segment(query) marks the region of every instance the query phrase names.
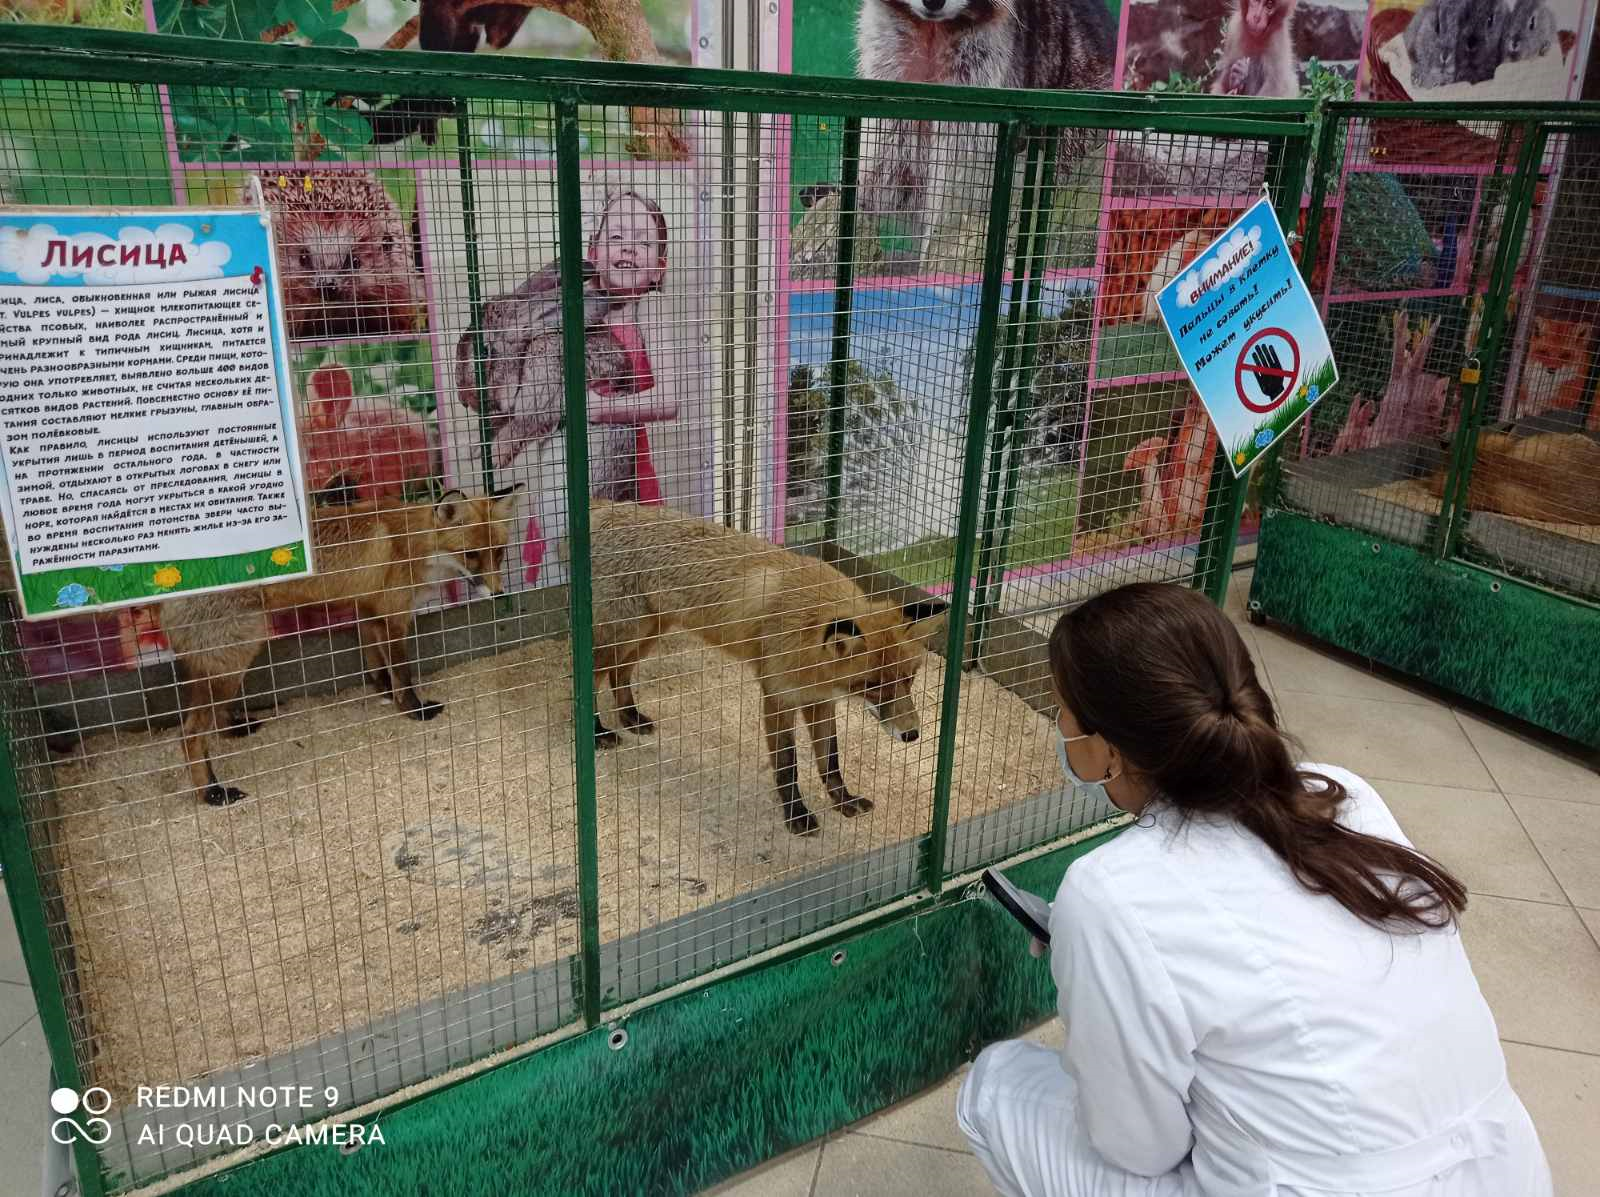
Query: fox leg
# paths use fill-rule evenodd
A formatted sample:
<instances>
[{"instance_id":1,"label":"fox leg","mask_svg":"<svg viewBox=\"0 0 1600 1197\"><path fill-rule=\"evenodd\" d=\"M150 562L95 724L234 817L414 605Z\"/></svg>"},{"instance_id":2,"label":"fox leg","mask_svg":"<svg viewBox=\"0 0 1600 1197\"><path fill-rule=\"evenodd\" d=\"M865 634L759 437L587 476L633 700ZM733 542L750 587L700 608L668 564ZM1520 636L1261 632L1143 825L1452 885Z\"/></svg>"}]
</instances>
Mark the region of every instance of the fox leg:
<instances>
[{"instance_id":1,"label":"fox leg","mask_svg":"<svg viewBox=\"0 0 1600 1197\"><path fill-rule=\"evenodd\" d=\"M379 617L366 617L363 612L357 626L366 666L365 680L387 698L394 700L394 688L387 646L387 633L383 619Z\"/></svg>"},{"instance_id":2,"label":"fox leg","mask_svg":"<svg viewBox=\"0 0 1600 1197\"><path fill-rule=\"evenodd\" d=\"M40 713L45 743L50 752L61 755L73 752L78 747L81 737L76 723L60 713L59 709L52 707L42 707Z\"/></svg>"},{"instance_id":3,"label":"fox leg","mask_svg":"<svg viewBox=\"0 0 1600 1197\"><path fill-rule=\"evenodd\" d=\"M385 650L388 658L393 697L398 709L409 717L421 721L428 721L440 714L444 708L443 702L422 699L415 687L413 666L409 654L409 643L412 624L410 612L387 617L384 622L386 638Z\"/></svg>"},{"instance_id":4,"label":"fox leg","mask_svg":"<svg viewBox=\"0 0 1600 1197\"><path fill-rule=\"evenodd\" d=\"M655 720L638 709L632 686L632 675L636 662L630 661L619 668L613 676L613 692L617 696L619 716L627 729L638 735L653 735L656 729Z\"/></svg>"},{"instance_id":5,"label":"fox leg","mask_svg":"<svg viewBox=\"0 0 1600 1197\"><path fill-rule=\"evenodd\" d=\"M763 721L768 750L774 772L785 824L788 830L797 835L812 835L819 830L819 822L803 803L797 780L797 757L793 709L780 697L763 693Z\"/></svg>"},{"instance_id":6,"label":"fox leg","mask_svg":"<svg viewBox=\"0 0 1600 1197\"><path fill-rule=\"evenodd\" d=\"M197 795L209 806L226 806L246 797L242 789L220 783L215 773L210 754L210 742L217 729L217 709L220 704L232 702L242 682L242 672L210 677L202 676L186 680L182 689L185 712L183 723L183 747L192 785Z\"/></svg>"},{"instance_id":7,"label":"fox leg","mask_svg":"<svg viewBox=\"0 0 1600 1197\"><path fill-rule=\"evenodd\" d=\"M871 811L875 805L870 800L853 795L848 789L840 768L834 704L830 701L807 706L802 709L811 737L813 752L824 787L833 806L848 817Z\"/></svg>"},{"instance_id":8,"label":"fox leg","mask_svg":"<svg viewBox=\"0 0 1600 1197\"><path fill-rule=\"evenodd\" d=\"M603 689L611 688L615 699L617 651L601 630L603 625L597 625L595 631L594 656L595 663L593 679L595 706L593 720L596 748L612 747L621 742L618 733L606 727L599 712L599 697Z\"/></svg>"},{"instance_id":9,"label":"fox leg","mask_svg":"<svg viewBox=\"0 0 1600 1197\"><path fill-rule=\"evenodd\" d=\"M611 672L611 683L620 718L627 729L639 735L653 734L656 728L653 719L639 710L632 685L634 671L640 661L648 655L661 634L661 627L651 620L638 638L626 644L618 655L618 662Z\"/></svg>"},{"instance_id":10,"label":"fox leg","mask_svg":"<svg viewBox=\"0 0 1600 1197\"><path fill-rule=\"evenodd\" d=\"M261 729L262 721L251 716L244 702L240 700L230 712L229 720L222 730L223 734L237 739L254 734Z\"/></svg>"},{"instance_id":11,"label":"fox leg","mask_svg":"<svg viewBox=\"0 0 1600 1197\"><path fill-rule=\"evenodd\" d=\"M258 607L225 608L215 617L206 618L216 598L207 595L208 600L169 603L162 622L176 657L183 706L182 743L195 795L213 807L227 805L246 797L242 790L218 782L209 750L217 728L219 710L237 702L242 686L244 673L268 636L266 616Z\"/></svg>"}]
</instances>

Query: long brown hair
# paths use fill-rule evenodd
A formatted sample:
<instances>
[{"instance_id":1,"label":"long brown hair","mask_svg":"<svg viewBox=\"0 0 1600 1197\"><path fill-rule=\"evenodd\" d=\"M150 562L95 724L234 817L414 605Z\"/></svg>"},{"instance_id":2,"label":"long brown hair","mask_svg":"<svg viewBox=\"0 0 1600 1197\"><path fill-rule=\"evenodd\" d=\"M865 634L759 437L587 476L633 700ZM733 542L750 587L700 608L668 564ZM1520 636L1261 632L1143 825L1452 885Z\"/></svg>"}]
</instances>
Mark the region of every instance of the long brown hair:
<instances>
[{"instance_id":1,"label":"long brown hair","mask_svg":"<svg viewBox=\"0 0 1600 1197\"><path fill-rule=\"evenodd\" d=\"M1142 583L1103 593L1060 618L1051 637L1049 655L1056 688L1085 733L1097 733L1119 750L1133 772L1149 783L1159 798L1186 816L1213 814L1229 817L1262 840L1310 892L1329 895L1358 918L1377 926L1411 925L1416 929L1449 926L1466 905L1465 887L1436 862L1404 845L1344 828L1333 817L1348 792L1330 776L1300 769L1239 632L1218 608L1197 592L1174 585Z\"/></svg>"}]
</instances>

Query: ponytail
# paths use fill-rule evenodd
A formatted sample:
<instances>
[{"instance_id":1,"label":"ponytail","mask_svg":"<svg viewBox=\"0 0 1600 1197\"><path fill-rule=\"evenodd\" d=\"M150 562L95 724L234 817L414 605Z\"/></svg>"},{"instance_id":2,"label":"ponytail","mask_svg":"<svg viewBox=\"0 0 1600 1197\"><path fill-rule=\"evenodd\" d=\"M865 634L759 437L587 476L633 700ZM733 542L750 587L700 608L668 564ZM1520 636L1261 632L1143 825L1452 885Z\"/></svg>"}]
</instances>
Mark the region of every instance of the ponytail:
<instances>
[{"instance_id":1,"label":"ponytail","mask_svg":"<svg viewBox=\"0 0 1600 1197\"><path fill-rule=\"evenodd\" d=\"M1401 844L1346 828L1334 816L1349 794L1335 778L1300 768L1239 634L1223 613L1197 592L1172 585L1144 583L1108 591L1062 617L1051 636L1050 660L1056 688L1085 733L1101 733L1166 802L1184 815L1215 814L1230 818L1265 843L1309 892L1328 895L1361 920L1379 927L1437 928L1451 925L1467 903L1464 886L1434 860Z\"/></svg>"}]
</instances>

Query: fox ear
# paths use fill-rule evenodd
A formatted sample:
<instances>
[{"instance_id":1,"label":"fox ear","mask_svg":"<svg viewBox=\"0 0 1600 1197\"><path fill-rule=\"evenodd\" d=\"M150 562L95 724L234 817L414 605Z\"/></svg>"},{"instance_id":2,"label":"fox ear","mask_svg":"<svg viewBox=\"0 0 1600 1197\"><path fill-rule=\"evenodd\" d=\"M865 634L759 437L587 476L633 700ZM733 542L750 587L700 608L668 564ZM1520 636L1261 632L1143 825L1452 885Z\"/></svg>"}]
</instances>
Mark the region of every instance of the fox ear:
<instances>
[{"instance_id":1,"label":"fox ear","mask_svg":"<svg viewBox=\"0 0 1600 1197\"><path fill-rule=\"evenodd\" d=\"M509 487L494 492L491 497L492 501L492 517L496 520L506 520L513 516L517 497L528 488L526 483L518 483Z\"/></svg>"},{"instance_id":2,"label":"fox ear","mask_svg":"<svg viewBox=\"0 0 1600 1197\"><path fill-rule=\"evenodd\" d=\"M950 610L950 604L934 598L923 598L920 602L908 603L901 608L901 617L916 636L924 640L939 633Z\"/></svg>"},{"instance_id":3,"label":"fox ear","mask_svg":"<svg viewBox=\"0 0 1600 1197\"><path fill-rule=\"evenodd\" d=\"M843 653L850 649L847 641L861 638L860 627L850 618L837 618L829 621L823 633L823 644L834 646L836 651Z\"/></svg>"},{"instance_id":4,"label":"fox ear","mask_svg":"<svg viewBox=\"0 0 1600 1197\"><path fill-rule=\"evenodd\" d=\"M435 506L436 516L442 525L452 526L463 522L469 501L465 493L458 489L452 489L440 497Z\"/></svg>"}]
</instances>

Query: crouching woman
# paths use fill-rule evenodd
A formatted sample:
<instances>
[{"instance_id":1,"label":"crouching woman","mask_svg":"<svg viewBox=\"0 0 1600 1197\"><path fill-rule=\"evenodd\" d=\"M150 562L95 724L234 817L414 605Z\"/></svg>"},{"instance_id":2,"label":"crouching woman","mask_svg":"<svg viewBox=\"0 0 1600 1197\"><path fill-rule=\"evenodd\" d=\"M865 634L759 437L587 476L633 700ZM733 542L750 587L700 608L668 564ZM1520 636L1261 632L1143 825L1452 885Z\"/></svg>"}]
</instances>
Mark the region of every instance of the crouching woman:
<instances>
[{"instance_id":1,"label":"crouching woman","mask_svg":"<svg viewBox=\"0 0 1600 1197\"><path fill-rule=\"evenodd\" d=\"M1465 890L1446 870L1412 848L1374 788L1344 768L1296 762L1236 628L1198 593L1173 586L1135 585L1101 595L1060 619L1050 643L1062 770L1138 818L1121 835L1071 865L1053 904L1049 955L1068 1041L1060 1053L1022 1041L997 1043L980 1054L957 1099L959 1122L998 1191L1008 1197L1551 1197L1551 1177L1534 1126L1509 1084L1493 1018L1479 990L1457 931Z\"/></svg>"}]
</instances>

